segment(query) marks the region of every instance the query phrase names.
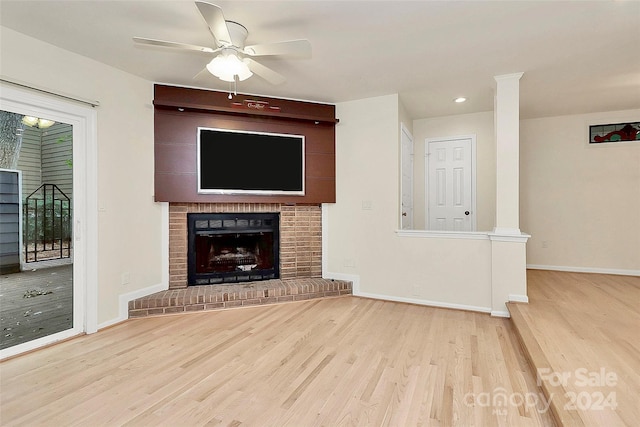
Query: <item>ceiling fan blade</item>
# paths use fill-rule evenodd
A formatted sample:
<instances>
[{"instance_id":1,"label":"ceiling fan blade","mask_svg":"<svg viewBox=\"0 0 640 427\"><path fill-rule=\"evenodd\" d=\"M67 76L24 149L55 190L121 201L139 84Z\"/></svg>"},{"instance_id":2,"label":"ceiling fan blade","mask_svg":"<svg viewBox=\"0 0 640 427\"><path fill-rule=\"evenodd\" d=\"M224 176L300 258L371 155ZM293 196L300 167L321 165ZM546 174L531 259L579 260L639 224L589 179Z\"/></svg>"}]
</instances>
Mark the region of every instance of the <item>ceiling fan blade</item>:
<instances>
[{"instance_id":1,"label":"ceiling fan blade","mask_svg":"<svg viewBox=\"0 0 640 427\"><path fill-rule=\"evenodd\" d=\"M274 85L280 85L286 81L285 77L269 68L251 59L246 59L249 69L255 74L264 79L270 83Z\"/></svg>"},{"instance_id":2,"label":"ceiling fan blade","mask_svg":"<svg viewBox=\"0 0 640 427\"><path fill-rule=\"evenodd\" d=\"M165 41L161 40L144 38L138 37L133 37L134 42L141 44L155 46L173 48L177 49L186 50L196 51L208 53L213 53L217 51L211 48L207 47L175 42Z\"/></svg>"},{"instance_id":3,"label":"ceiling fan blade","mask_svg":"<svg viewBox=\"0 0 640 427\"><path fill-rule=\"evenodd\" d=\"M279 42L267 44L263 44L248 46L244 48L244 53L251 56L267 56L280 55L298 58L311 58L311 45L309 41L305 39L298 40L295 40Z\"/></svg>"},{"instance_id":4,"label":"ceiling fan blade","mask_svg":"<svg viewBox=\"0 0 640 427\"><path fill-rule=\"evenodd\" d=\"M216 40L218 46L227 46L232 45L232 41L222 10L219 6L209 3L199 1L195 1L196 5L208 26L212 35Z\"/></svg>"},{"instance_id":5,"label":"ceiling fan blade","mask_svg":"<svg viewBox=\"0 0 640 427\"><path fill-rule=\"evenodd\" d=\"M211 76L211 75L207 68L205 66L200 72L196 74L193 78L194 81L203 79L204 77Z\"/></svg>"}]
</instances>

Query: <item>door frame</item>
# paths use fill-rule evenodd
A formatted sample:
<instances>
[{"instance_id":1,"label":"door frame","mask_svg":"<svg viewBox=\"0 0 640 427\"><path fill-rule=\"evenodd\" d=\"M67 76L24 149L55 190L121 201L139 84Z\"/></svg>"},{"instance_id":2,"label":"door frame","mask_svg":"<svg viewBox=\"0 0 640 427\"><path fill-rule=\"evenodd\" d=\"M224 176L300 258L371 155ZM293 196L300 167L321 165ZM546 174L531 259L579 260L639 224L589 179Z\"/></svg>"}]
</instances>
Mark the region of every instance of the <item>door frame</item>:
<instances>
[{"instance_id":1,"label":"door frame","mask_svg":"<svg viewBox=\"0 0 640 427\"><path fill-rule=\"evenodd\" d=\"M399 228L403 230L403 196L404 192L403 183L403 174L405 165L403 163L404 139L405 135L411 143L412 148L411 153L412 160L411 165L412 170L411 177L411 186L409 190L411 195L412 201L411 211L412 209L410 225L408 229L413 229L415 221L415 205L414 188L415 148L413 145L413 136L407 127L401 122L400 143L400 193L399 214L400 221Z\"/></svg>"},{"instance_id":2,"label":"door frame","mask_svg":"<svg viewBox=\"0 0 640 427\"><path fill-rule=\"evenodd\" d=\"M72 337L84 333L92 333L97 331L98 260L97 181L97 113L91 106L0 82L0 109L17 113L39 117L44 117L60 122L71 124L73 128L73 217L73 325L71 329L0 350L0 360Z\"/></svg>"},{"instance_id":3,"label":"door frame","mask_svg":"<svg viewBox=\"0 0 640 427\"><path fill-rule=\"evenodd\" d=\"M425 158L425 174L424 178L425 186L425 228L429 230L430 207L429 206L429 179L430 175L429 160L429 144L437 142L452 142L467 139L471 139L471 211L473 214L471 218L472 229L469 231L474 232L477 230L477 183L476 176L477 172L476 155L476 134L470 134L468 135L462 135L443 137L425 138L424 152Z\"/></svg>"}]
</instances>

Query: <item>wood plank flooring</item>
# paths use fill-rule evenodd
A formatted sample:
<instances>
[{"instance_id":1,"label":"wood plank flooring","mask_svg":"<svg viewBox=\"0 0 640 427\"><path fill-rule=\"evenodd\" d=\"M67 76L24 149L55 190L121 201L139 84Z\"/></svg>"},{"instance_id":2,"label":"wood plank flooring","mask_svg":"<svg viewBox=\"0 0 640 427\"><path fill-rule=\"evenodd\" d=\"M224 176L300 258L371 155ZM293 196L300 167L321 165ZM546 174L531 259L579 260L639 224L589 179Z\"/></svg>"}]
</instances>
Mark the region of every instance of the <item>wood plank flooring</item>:
<instances>
[{"instance_id":1,"label":"wood plank flooring","mask_svg":"<svg viewBox=\"0 0 640 427\"><path fill-rule=\"evenodd\" d=\"M528 288L529 304L508 304L516 330L520 335L546 395L551 398L552 409L559 424L571 426L638 426L640 422L640 277L528 270Z\"/></svg>"},{"instance_id":2,"label":"wood plank flooring","mask_svg":"<svg viewBox=\"0 0 640 427\"><path fill-rule=\"evenodd\" d=\"M277 305L134 319L92 335L84 336L0 363L0 423L4 426L46 425L59 426L333 426L352 425L375 426L459 425L464 426L553 426L553 421L540 398L541 394L509 320L481 314L345 296Z\"/></svg>"}]
</instances>

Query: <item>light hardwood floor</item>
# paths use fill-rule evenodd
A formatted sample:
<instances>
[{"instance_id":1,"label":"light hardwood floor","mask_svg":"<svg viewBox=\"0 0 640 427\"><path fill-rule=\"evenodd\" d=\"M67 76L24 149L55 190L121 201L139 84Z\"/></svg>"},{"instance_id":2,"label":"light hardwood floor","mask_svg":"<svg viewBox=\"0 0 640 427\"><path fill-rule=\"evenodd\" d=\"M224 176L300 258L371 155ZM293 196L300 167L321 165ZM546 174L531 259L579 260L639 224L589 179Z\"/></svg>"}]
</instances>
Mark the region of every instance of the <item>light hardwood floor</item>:
<instances>
[{"instance_id":1,"label":"light hardwood floor","mask_svg":"<svg viewBox=\"0 0 640 427\"><path fill-rule=\"evenodd\" d=\"M536 372L557 416L559 423L572 426L640 426L640 277L597 274L529 270L527 275L529 304L508 304L517 332L522 335L526 350L536 368Z\"/></svg>"},{"instance_id":2,"label":"light hardwood floor","mask_svg":"<svg viewBox=\"0 0 640 427\"><path fill-rule=\"evenodd\" d=\"M50 425L55 426L195 426L199 425L250 426L327 426L350 425L379 426L454 425L553 426L550 414L544 410L541 395L509 320L483 314L348 297L303 302L131 320L93 335L82 337L0 363L0 423L4 426Z\"/></svg>"}]
</instances>

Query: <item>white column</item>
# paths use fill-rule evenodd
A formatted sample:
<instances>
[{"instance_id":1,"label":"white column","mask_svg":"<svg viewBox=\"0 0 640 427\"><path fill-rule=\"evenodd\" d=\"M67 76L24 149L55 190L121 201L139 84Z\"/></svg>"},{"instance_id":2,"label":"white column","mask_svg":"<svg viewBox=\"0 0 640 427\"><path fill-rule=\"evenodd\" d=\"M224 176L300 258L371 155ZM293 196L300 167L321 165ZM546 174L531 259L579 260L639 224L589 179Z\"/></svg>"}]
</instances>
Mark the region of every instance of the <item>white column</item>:
<instances>
[{"instance_id":1,"label":"white column","mask_svg":"<svg viewBox=\"0 0 640 427\"><path fill-rule=\"evenodd\" d=\"M492 316L510 316L505 303L509 301L527 302L526 277L526 243L529 236L520 232L519 223L519 123L519 82L523 72L494 77L497 83L495 102L496 156L496 215L494 232L489 235L491 240L492 284Z\"/></svg>"},{"instance_id":2,"label":"white column","mask_svg":"<svg viewBox=\"0 0 640 427\"><path fill-rule=\"evenodd\" d=\"M497 82L495 104L496 152L496 218L494 231L500 234L519 235L519 138L519 81L523 74L522 72L494 77Z\"/></svg>"}]
</instances>

